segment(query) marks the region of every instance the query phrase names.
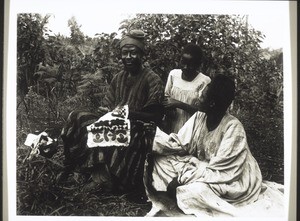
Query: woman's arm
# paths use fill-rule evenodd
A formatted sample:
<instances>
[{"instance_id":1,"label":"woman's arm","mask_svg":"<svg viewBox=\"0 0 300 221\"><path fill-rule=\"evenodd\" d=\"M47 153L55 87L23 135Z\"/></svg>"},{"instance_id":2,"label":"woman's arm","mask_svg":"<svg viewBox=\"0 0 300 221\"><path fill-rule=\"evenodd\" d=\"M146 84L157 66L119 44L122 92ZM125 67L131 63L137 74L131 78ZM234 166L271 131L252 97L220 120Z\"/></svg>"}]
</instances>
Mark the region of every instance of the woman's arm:
<instances>
[{"instance_id":1,"label":"woman's arm","mask_svg":"<svg viewBox=\"0 0 300 221\"><path fill-rule=\"evenodd\" d=\"M171 109L178 108L184 110L189 113L192 114L194 114L197 110L198 112L198 108L196 106L187 104L187 103L182 102L173 98L167 97L169 98L165 99L163 104L166 109Z\"/></svg>"}]
</instances>

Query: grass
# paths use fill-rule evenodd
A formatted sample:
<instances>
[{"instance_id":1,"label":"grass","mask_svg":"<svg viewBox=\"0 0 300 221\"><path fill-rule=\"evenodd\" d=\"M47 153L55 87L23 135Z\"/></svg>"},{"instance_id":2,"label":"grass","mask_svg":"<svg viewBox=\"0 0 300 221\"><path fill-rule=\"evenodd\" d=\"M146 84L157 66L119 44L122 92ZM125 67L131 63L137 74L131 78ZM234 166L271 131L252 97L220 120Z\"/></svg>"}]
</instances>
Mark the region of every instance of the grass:
<instances>
[{"instance_id":1,"label":"grass","mask_svg":"<svg viewBox=\"0 0 300 221\"><path fill-rule=\"evenodd\" d=\"M60 147L58 152L54 155L52 159L47 159L41 156L39 156L29 161L23 162L28 152L28 147L20 146L17 151L17 211L17 215L37 215L60 216L145 216L147 212L151 209L151 202L139 203L128 199L127 194L115 194L103 193L100 189L90 192L84 192L82 189L87 180L84 174L76 172L69 178L67 182L59 183L56 180L57 176L62 170L62 150Z\"/></svg>"},{"instance_id":2,"label":"grass","mask_svg":"<svg viewBox=\"0 0 300 221\"><path fill-rule=\"evenodd\" d=\"M57 153L50 159L39 156L29 161L24 161L30 149L23 144L27 134L41 126L33 123L31 129L18 128L17 132L18 136L17 143L17 215L36 215L59 216L124 216L141 217L151 210L151 202L140 203L129 199L127 194L120 194L104 193L99 189L94 191L88 192L83 191L83 187L86 183L88 178L83 174L76 172L64 183L59 183L56 181L58 174L62 171L63 153L63 148L60 143ZM254 122L252 117L245 117L241 119L247 133L249 147L258 162L262 172L264 180L274 181L283 184L284 178L283 172L284 168L283 155L283 141L282 137L283 131L283 124L282 119L273 119L267 122L269 124L263 127L262 122L257 118ZM51 137L58 137L60 131L56 128L61 128L56 124ZM278 128L273 130L267 130L264 128Z\"/></svg>"}]
</instances>

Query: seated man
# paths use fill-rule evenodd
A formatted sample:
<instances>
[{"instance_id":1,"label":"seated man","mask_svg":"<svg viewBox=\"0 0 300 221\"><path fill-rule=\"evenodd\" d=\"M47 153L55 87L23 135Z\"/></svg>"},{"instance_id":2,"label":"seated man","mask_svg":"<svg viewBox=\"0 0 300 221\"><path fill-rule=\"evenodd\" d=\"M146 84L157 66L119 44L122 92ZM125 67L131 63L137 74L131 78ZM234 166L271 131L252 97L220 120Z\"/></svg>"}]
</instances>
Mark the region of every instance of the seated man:
<instances>
[{"instance_id":1,"label":"seated man","mask_svg":"<svg viewBox=\"0 0 300 221\"><path fill-rule=\"evenodd\" d=\"M145 183L147 194L153 205L151 210L148 215L155 215L161 208L163 196L157 197L159 194L166 193L173 201L177 200L177 207L186 214L192 214L198 216L208 215L213 216L223 215L238 216L240 212L239 208L257 201L261 192L262 186L262 177L260 169L256 161L249 150L244 129L240 121L226 111L234 98L235 90L235 84L230 78L223 75L218 75L205 88L200 98L201 107L198 108L203 112L198 111L187 121L177 134L173 133L167 135L158 128L154 139L153 154L148 157L148 161L145 173Z\"/></svg>"},{"instance_id":2,"label":"seated man","mask_svg":"<svg viewBox=\"0 0 300 221\"><path fill-rule=\"evenodd\" d=\"M111 191L136 191L139 187L143 193L143 180L144 162L146 155L151 149L155 131L155 124L159 124L163 115L163 84L159 76L150 69L144 66L143 61L143 57L145 53L145 33L140 30L132 30L123 36L120 42L120 47L121 57L123 64L123 70L116 74L113 78L109 86L103 102L103 107L99 108L99 113L84 112L80 110L75 110L71 112L61 133L61 137L64 144L65 166L65 170L59 178L59 181L67 179L69 175L76 167L91 174L92 181L84 187L84 191L89 191L96 188L102 188ZM87 126L90 126L101 117L108 112L113 112L124 106L128 106L128 118L131 122L130 129L130 143L125 147L120 148L106 142L107 146L96 145L92 146L87 145L88 141L88 135ZM106 132L108 128L112 129L112 122L107 121L103 123L110 123L105 130ZM114 136L119 135L115 130L116 133L110 134ZM99 134L109 136L107 132ZM99 130L99 123L95 130Z\"/></svg>"}]
</instances>

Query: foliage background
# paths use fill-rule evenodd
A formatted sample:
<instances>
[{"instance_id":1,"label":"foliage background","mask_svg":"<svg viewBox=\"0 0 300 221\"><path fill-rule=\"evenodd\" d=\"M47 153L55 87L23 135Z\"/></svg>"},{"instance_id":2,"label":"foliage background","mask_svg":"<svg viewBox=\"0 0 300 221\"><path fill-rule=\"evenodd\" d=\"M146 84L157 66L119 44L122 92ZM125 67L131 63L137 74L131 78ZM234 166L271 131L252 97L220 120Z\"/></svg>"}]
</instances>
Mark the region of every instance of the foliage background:
<instances>
[{"instance_id":1,"label":"foliage background","mask_svg":"<svg viewBox=\"0 0 300 221\"><path fill-rule=\"evenodd\" d=\"M23 215L103 215L144 216L149 208L149 204L138 204L127 200L125 195L106 195L100 192L82 194L81 189L87 179L81 174L76 172L72 181L62 186L57 184L55 179L61 168L63 158L61 145L57 154L51 160L40 157L30 162L24 161L29 149L23 145L28 133L47 131L51 137L59 137L61 128L70 112L75 109L83 109L93 111L102 105L102 99L113 76L122 69L118 45L120 39L117 33L101 33L92 38L84 35L75 17L71 17L68 22L71 33L70 37L59 35L49 35L47 27L49 15L43 16L39 14L19 14L17 22L17 156L17 213ZM282 50L261 49L259 44L265 36L248 25L247 16L223 15L142 14L138 14L131 18L121 22L119 32L124 33L133 28L140 28L146 32L148 44L145 64L150 67L166 82L169 71L178 67L181 49L189 42L197 43L202 47L205 59L201 71L210 76L221 73L234 77L237 87L236 99L230 111L234 115L238 117L245 127L250 148L261 168L264 179L284 183L283 174L284 166L283 157L284 153L283 142L283 57Z\"/></svg>"}]
</instances>

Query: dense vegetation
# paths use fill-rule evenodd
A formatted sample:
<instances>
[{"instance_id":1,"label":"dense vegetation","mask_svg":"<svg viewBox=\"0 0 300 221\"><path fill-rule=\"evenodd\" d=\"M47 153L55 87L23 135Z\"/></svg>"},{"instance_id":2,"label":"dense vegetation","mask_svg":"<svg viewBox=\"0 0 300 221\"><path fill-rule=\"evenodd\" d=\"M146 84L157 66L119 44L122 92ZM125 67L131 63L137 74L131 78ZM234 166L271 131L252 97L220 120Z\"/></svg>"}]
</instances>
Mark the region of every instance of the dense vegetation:
<instances>
[{"instance_id":1,"label":"dense vegetation","mask_svg":"<svg viewBox=\"0 0 300 221\"><path fill-rule=\"evenodd\" d=\"M81 109L94 110L101 105L104 93L113 76L122 68L118 49L119 37L116 33L101 33L92 38L84 35L74 17L68 21L71 33L70 37L59 35L50 35L47 26L49 16L44 17L38 14L18 14L17 29L17 168L17 214L28 215L106 215L144 216L150 207L149 203L139 204L128 200L126 195L109 195L99 192L80 192L86 179L84 175L76 172L72 181L63 185L56 184L56 176L61 171L63 157L61 144L53 159L46 159L40 156L30 161L24 161L29 149L23 144L28 133L39 131L47 131L52 138L59 138L60 130L70 110ZM217 73L229 74L235 78L237 87L237 97L230 111L244 124L250 148L260 165L264 179L283 183L283 74L281 50L261 49L259 43L263 41L264 35L247 24L247 17L222 15L137 14L134 18L122 21L119 30L123 33L132 28L142 28L147 34L148 45L145 63L153 69L165 82L170 70L177 67L182 47L189 42L197 43L203 48L205 60L201 72L211 76Z\"/></svg>"}]
</instances>

